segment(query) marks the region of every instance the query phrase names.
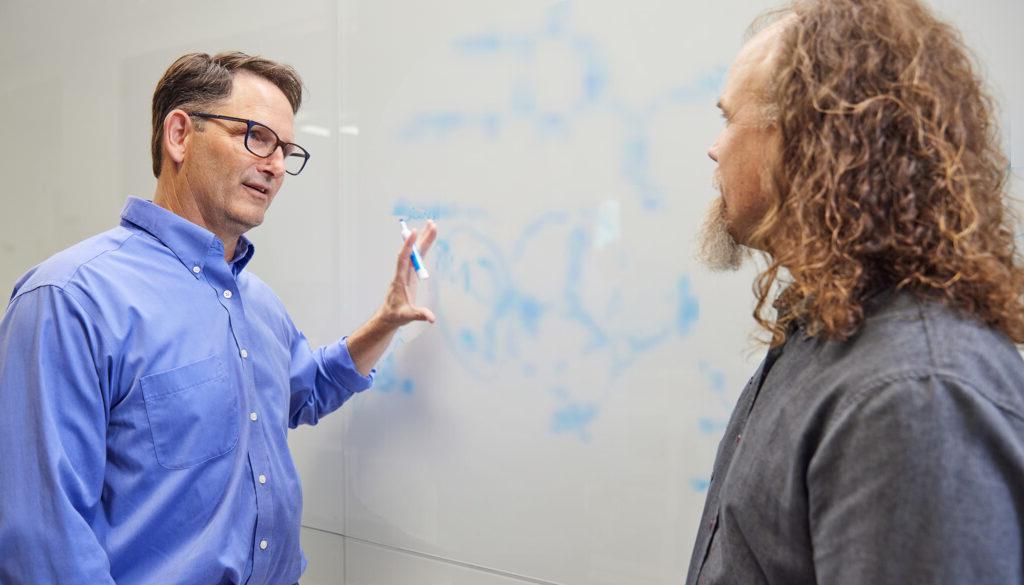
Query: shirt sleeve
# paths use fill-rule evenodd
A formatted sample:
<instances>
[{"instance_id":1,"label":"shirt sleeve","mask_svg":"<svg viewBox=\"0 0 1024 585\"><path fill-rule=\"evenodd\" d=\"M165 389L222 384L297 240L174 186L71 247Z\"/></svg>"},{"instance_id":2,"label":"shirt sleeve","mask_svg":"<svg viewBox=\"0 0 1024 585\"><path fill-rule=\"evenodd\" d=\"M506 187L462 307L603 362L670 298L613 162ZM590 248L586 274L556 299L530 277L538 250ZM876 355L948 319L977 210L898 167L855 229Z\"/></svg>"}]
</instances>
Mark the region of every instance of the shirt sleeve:
<instances>
[{"instance_id":1,"label":"shirt sleeve","mask_svg":"<svg viewBox=\"0 0 1024 585\"><path fill-rule=\"evenodd\" d=\"M312 350L305 336L294 329L291 350L291 394L289 424L291 429L301 424L315 425L320 418L334 411L353 395L371 387L376 370L372 370L367 377L359 373L347 348L347 338L343 338L335 343Z\"/></svg>"},{"instance_id":2,"label":"shirt sleeve","mask_svg":"<svg viewBox=\"0 0 1024 585\"><path fill-rule=\"evenodd\" d=\"M11 585L51 584L112 584L108 558L93 527L102 524L101 497L104 471L108 402L94 352L98 344L88 315L67 293L53 286L43 286L15 297L0 324L0 487L0 582Z\"/></svg>"},{"instance_id":3,"label":"shirt sleeve","mask_svg":"<svg viewBox=\"0 0 1024 585\"><path fill-rule=\"evenodd\" d=\"M961 380L933 375L895 380L859 393L839 409L840 414L827 426L809 467L807 484L811 535L817 582L823 585L902 584L914 583L991 585L1024 582L1021 559L1024 500L1024 429L1020 415L1000 406Z\"/></svg>"}]
</instances>

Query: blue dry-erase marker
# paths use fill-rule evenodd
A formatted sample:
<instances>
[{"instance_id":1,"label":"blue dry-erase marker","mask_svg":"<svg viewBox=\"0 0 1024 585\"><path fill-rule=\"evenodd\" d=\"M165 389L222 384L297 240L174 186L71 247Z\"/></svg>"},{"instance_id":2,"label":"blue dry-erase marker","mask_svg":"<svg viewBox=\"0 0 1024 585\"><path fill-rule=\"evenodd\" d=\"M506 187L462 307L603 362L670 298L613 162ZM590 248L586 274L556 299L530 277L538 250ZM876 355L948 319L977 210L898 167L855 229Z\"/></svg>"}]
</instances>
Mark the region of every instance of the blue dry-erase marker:
<instances>
[{"instance_id":1,"label":"blue dry-erase marker","mask_svg":"<svg viewBox=\"0 0 1024 585\"><path fill-rule=\"evenodd\" d=\"M429 274L418 250L418 246L414 243L410 258L414 269L419 278L424 280L429 278ZM408 238L411 232L404 220L400 220L400 224L402 229L401 236L402 234L403 241Z\"/></svg>"}]
</instances>

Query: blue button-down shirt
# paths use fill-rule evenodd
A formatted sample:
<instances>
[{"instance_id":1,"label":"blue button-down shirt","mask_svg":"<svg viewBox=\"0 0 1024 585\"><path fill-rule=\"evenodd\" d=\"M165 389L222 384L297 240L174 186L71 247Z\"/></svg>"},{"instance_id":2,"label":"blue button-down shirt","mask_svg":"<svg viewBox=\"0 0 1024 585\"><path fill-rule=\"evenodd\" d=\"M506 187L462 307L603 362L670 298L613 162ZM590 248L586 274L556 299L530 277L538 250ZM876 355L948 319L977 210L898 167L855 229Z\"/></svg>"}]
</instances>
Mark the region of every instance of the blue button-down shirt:
<instances>
[{"instance_id":1,"label":"blue button-down shirt","mask_svg":"<svg viewBox=\"0 0 1024 585\"><path fill-rule=\"evenodd\" d=\"M270 288L244 268L253 255L253 245L242 237L233 262L225 262L223 245L215 235L147 201L129 197L120 226L60 252L18 280L0 330L0 584L28 584L293 584L305 566L299 545L301 490L286 440L287 430L301 423L312 424L373 382L356 371L344 339L313 351Z\"/></svg>"}]
</instances>

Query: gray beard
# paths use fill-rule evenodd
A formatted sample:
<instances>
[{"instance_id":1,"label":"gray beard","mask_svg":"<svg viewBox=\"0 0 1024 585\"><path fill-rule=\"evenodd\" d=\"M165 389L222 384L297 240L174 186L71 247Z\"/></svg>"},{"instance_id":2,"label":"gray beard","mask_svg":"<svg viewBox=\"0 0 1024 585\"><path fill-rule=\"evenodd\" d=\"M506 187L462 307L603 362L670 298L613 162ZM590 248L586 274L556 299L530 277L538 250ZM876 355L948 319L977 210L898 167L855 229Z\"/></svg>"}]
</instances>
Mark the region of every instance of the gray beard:
<instances>
[{"instance_id":1,"label":"gray beard","mask_svg":"<svg viewBox=\"0 0 1024 585\"><path fill-rule=\"evenodd\" d=\"M698 246L695 254L698 261L713 272L729 272L738 270L742 265L745 255L745 248L734 239L729 232L725 216L724 201L720 195L708 210L698 234Z\"/></svg>"}]
</instances>

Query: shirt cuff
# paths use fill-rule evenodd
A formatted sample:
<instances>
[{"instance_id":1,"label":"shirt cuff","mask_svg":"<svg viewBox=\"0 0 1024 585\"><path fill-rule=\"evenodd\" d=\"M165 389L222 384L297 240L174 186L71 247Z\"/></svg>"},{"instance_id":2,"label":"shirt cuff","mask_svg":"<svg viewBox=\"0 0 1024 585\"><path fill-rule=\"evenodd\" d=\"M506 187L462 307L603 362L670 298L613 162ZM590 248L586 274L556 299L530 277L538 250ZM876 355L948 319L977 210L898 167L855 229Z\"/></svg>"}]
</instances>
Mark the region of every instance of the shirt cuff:
<instances>
[{"instance_id":1,"label":"shirt cuff","mask_svg":"<svg viewBox=\"0 0 1024 585\"><path fill-rule=\"evenodd\" d=\"M372 384L377 369L372 369L368 376L364 376L357 370L347 347L347 337L344 337L336 343L325 348L324 353L325 366L328 372L338 383L351 392L359 392L368 389Z\"/></svg>"}]
</instances>

